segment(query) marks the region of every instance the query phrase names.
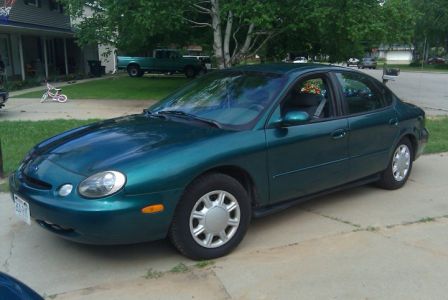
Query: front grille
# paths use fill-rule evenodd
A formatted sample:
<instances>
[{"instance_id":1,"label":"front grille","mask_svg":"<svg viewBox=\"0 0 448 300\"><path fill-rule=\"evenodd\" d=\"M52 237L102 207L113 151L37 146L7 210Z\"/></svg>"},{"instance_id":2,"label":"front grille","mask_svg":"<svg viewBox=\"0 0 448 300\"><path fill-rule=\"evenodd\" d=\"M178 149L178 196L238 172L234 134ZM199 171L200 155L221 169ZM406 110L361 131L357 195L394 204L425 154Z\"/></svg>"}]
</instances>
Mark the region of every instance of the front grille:
<instances>
[{"instance_id":1,"label":"front grille","mask_svg":"<svg viewBox=\"0 0 448 300\"><path fill-rule=\"evenodd\" d=\"M70 234L74 232L74 229L70 228L67 228L62 226L45 220L41 220L37 219L36 222L42 227L53 232L60 234Z\"/></svg>"},{"instance_id":2,"label":"front grille","mask_svg":"<svg viewBox=\"0 0 448 300\"><path fill-rule=\"evenodd\" d=\"M42 181L31 177L24 174L22 174L24 181L28 186L38 189L45 190L50 190L52 187L52 185L48 183Z\"/></svg>"}]
</instances>

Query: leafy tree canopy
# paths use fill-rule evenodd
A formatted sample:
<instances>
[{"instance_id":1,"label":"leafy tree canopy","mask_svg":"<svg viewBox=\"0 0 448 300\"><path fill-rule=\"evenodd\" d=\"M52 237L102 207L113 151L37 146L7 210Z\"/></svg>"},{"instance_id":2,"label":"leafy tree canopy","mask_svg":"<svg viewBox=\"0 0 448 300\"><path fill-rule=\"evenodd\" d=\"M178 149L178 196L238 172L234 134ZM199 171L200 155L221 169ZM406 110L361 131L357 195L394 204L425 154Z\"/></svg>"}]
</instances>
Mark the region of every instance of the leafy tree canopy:
<instances>
[{"instance_id":1,"label":"leafy tree canopy","mask_svg":"<svg viewBox=\"0 0 448 300\"><path fill-rule=\"evenodd\" d=\"M311 54L324 54L329 56L332 61L340 61L352 56L357 56L365 50L382 42L405 42L411 40L416 19L415 6L409 1L425 1L423 0L286 0L165 0L60 0L68 8L71 15L79 18L77 29L77 35L81 44L94 42L115 44L122 52L130 54L146 52L150 49L158 46L174 44L181 46L193 43L197 43L212 49L220 67L230 66L251 55L263 53L277 57L287 52L301 51ZM92 7L95 12L92 16L83 16L86 6Z\"/></svg>"}]
</instances>

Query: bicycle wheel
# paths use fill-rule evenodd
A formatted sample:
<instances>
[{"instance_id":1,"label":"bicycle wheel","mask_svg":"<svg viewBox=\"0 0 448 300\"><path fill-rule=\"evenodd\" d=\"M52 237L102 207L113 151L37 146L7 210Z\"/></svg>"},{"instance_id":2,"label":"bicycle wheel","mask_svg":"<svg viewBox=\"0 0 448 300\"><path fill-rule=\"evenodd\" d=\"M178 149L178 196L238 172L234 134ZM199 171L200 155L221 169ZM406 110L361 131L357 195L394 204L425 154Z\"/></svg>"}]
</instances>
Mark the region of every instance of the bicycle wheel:
<instances>
[{"instance_id":1,"label":"bicycle wheel","mask_svg":"<svg viewBox=\"0 0 448 300\"><path fill-rule=\"evenodd\" d=\"M45 92L41 98L40 102L42 103L46 101L48 97L48 92Z\"/></svg>"},{"instance_id":2,"label":"bicycle wheel","mask_svg":"<svg viewBox=\"0 0 448 300\"><path fill-rule=\"evenodd\" d=\"M62 94L61 94L57 97L57 101L61 103L65 103L67 100L68 99L66 95Z\"/></svg>"}]
</instances>

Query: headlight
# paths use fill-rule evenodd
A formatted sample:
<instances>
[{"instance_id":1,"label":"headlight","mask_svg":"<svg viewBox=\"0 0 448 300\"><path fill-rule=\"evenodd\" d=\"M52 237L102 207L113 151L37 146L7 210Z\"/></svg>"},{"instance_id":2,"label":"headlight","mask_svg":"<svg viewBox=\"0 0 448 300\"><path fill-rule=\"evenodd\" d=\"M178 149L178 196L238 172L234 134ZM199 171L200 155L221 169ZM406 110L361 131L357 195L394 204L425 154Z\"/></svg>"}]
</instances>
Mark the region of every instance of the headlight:
<instances>
[{"instance_id":1,"label":"headlight","mask_svg":"<svg viewBox=\"0 0 448 300\"><path fill-rule=\"evenodd\" d=\"M117 192L125 185L126 181L126 177L122 173L115 171L105 171L93 175L81 182L78 188L79 194L87 198L99 198L111 195Z\"/></svg>"}]
</instances>

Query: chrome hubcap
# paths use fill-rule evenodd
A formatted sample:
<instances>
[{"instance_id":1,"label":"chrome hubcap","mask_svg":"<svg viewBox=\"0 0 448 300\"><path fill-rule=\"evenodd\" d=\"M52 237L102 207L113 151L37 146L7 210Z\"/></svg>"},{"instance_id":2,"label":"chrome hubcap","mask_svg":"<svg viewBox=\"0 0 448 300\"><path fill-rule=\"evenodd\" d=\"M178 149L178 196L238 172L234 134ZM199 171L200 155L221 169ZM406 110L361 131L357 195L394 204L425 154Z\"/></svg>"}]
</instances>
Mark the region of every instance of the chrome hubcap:
<instances>
[{"instance_id":1,"label":"chrome hubcap","mask_svg":"<svg viewBox=\"0 0 448 300\"><path fill-rule=\"evenodd\" d=\"M400 181L404 180L406 177L409 171L411 160L410 150L409 150L408 146L403 144L398 147L395 152L393 157L392 164L392 170L395 180Z\"/></svg>"},{"instance_id":2,"label":"chrome hubcap","mask_svg":"<svg viewBox=\"0 0 448 300\"><path fill-rule=\"evenodd\" d=\"M191 212L190 219L190 232L196 242L200 245L206 248L215 248L226 244L235 234L238 228L240 221L240 208L236 199L233 195L225 191L217 190L208 193L201 197L195 204Z\"/></svg>"}]
</instances>

